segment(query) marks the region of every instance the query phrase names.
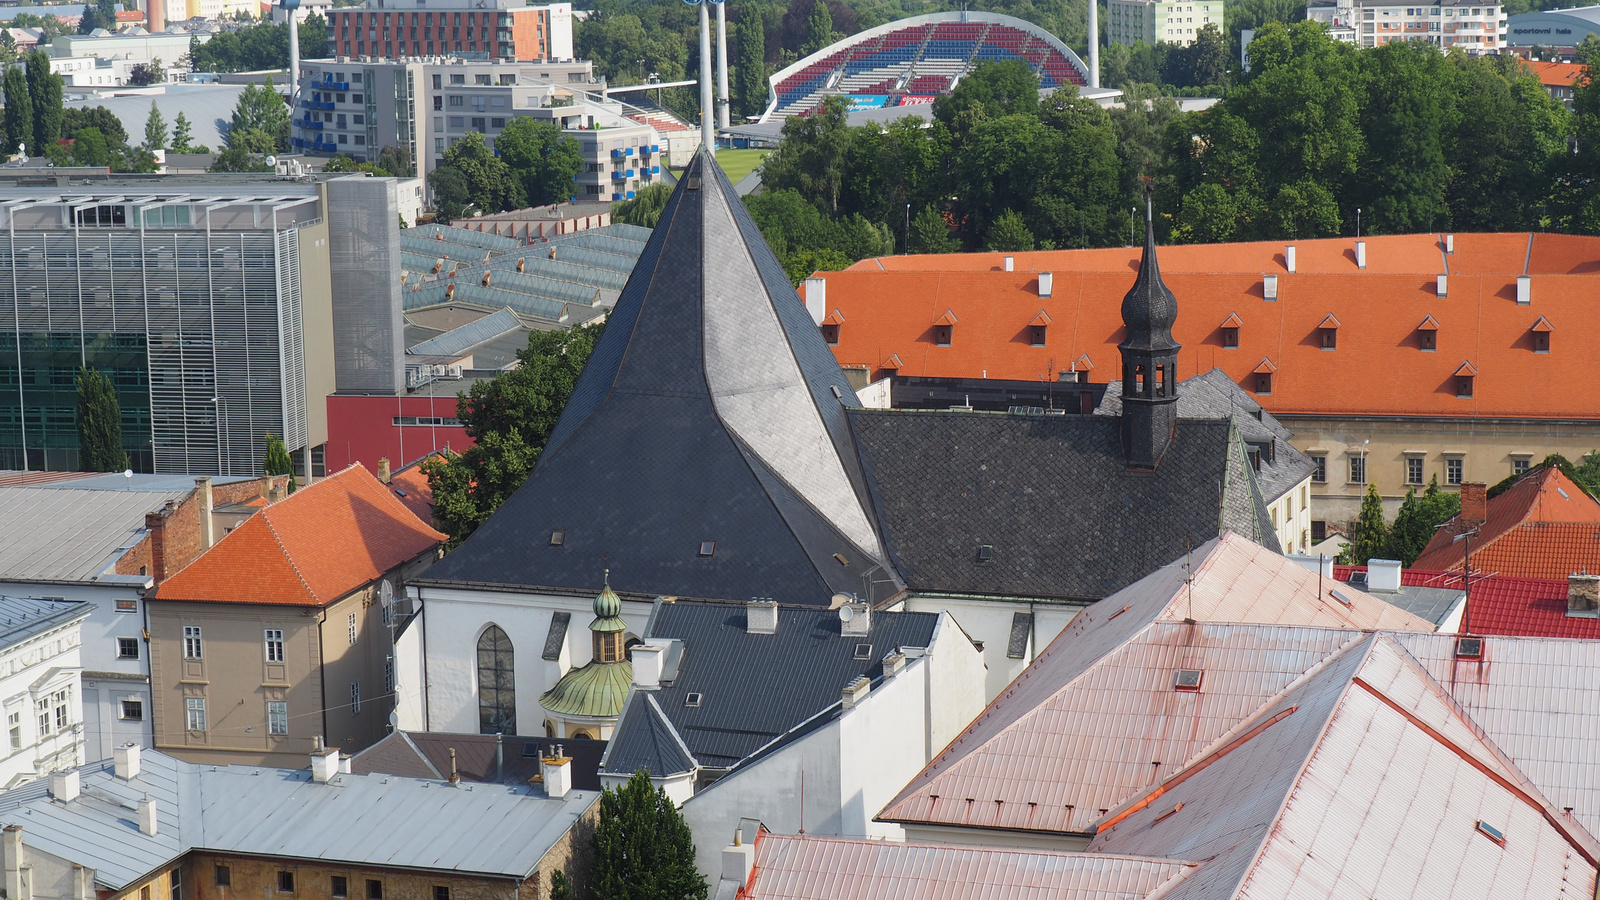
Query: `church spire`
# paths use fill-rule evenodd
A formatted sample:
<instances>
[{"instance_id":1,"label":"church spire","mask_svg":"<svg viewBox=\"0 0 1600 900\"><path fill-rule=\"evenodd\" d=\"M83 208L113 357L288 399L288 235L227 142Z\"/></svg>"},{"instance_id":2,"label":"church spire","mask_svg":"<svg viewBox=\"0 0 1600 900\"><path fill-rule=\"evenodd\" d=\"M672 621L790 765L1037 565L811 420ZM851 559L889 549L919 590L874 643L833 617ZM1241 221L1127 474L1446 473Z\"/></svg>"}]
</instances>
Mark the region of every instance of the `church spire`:
<instances>
[{"instance_id":1,"label":"church spire","mask_svg":"<svg viewBox=\"0 0 1600 900\"><path fill-rule=\"evenodd\" d=\"M1123 361L1122 434L1126 462L1130 468L1153 469L1158 466L1176 431L1176 362L1180 346L1171 335L1177 312L1176 298L1162 281L1157 258L1150 191L1147 185L1147 227L1143 255L1135 284L1124 297L1121 309L1127 336L1119 346Z\"/></svg>"}]
</instances>

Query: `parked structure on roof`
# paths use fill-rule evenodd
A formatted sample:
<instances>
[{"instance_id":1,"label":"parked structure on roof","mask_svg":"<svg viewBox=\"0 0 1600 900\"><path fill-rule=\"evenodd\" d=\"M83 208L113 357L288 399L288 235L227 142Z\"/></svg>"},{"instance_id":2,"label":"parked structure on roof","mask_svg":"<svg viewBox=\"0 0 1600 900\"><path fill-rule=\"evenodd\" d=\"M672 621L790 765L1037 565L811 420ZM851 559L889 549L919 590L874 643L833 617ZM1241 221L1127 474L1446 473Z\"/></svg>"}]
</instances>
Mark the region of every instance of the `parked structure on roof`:
<instances>
[{"instance_id":1,"label":"parked structure on roof","mask_svg":"<svg viewBox=\"0 0 1600 900\"><path fill-rule=\"evenodd\" d=\"M1460 515L1441 526L1414 564L1416 568L1435 571L1459 571L1469 566L1478 573L1537 578L1563 578L1576 571L1600 571L1600 503L1553 464L1532 470L1494 498L1488 500L1483 484L1462 486Z\"/></svg>"},{"instance_id":2,"label":"parked structure on roof","mask_svg":"<svg viewBox=\"0 0 1600 900\"><path fill-rule=\"evenodd\" d=\"M1002 688L1076 611L1225 530L1276 543L1242 435L1229 419L1144 418L1126 435L1119 417L1022 415L864 409L722 172L704 156L690 168L640 257L651 265L629 282L528 483L418 585L428 621L429 714L434 727L470 731L479 716L472 674L432 658L470 652L490 623L504 630L515 647L566 651L576 665L590 657L585 641L549 638L554 614L585 615L598 572L608 568L629 622L643 622L656 595L732 601L761 597L815 609L844 593L874 606L953 614L985 649L990 695ZM528 722L537 693L518 692L519 722ZM1170 380L1164 396L1148 402L1170 409ZM515 590L517 603L493 600Z\"/></svg>"},{"instance_id":3,"label":"parked structure on roof","mask_svg":"<svg viewBox=\"0 0 1600 900\"><path fill-rule=\"evenodd\" d=\"M1447 491L1467 482L1495 483L1555 451L1575 460L1600 444L1600 418L1588 390L1547 391L1562 358L1600 339L1596 316L1562 314L1562 309L1587 309L1596 293L1600 237L1524 234L1431 234L1171 247L1162 249L1163 277L1183 302L1174 334L1182 377L1220 368L1294 434L1293 444L1318 464L1312 485L1313 522L1353 522L1369 482L1377 487L1392 518L1407 488L1421 489L1435 476ZM843 272L820 272L804 285L808 306L842 316L833 351L844 365L866 367L872 381L889 374L1020 379L1068 377L1115 383L1125 377L1116 348L1124 338L1118 315L1099 298L1119 291L1138 264L1139 250L1123 249L897 256L864 261ZM1052 323L1020 340L1041 311ZM1386 373L1382 378L1349 378L1351 371ZM957 323L939 330L945 316Z\"/></svg>"},{"instance_id":4,"label":"parked structure on roof","mask_svg":"<svg viewBox=\"0 0 1600 900\"><path fill-rule=\"evenodd\" d=\"M699 869L714 881L720 868L719 854L743 819L778 830L811 834L899 838L899 826L871 821L872 814L941 747L953 739L984 704L982 654L948 614L873 611L864 603L849 602L836 610L783 608L770 601L751 601L743 612L722 603L658 602L645 640L633 647L633 690L601 766L601 780L615 788L641 768L677 802L695 840Z\"/></svg>"},{"instance_id":5,"label":"parked structure on roof","mask_svg":"<svg viewBox=\"0 0 1600 900\"><path fill-rule=\"evenodd\" d=\"M55 599L40 599L0 595L0 689L6 717L6 756L0 760L0 785L9 788L52 772L66 770L82 764L87 754L81 679L82 627L95 607L90 602Z\"/></svg>"},{"instance_id":6,"label":"parked structure on roof","mask_svg":"<svg viewBox=\"0 0 1600 900\"><path fill-rule=\"evenodd\" d=\"M353 752L376 742L389 727L396 689L395 635L410 624L396 603L404 598L404 584L432 565L444 536L425 524L364 468L355 466L305 487L250 517L186 567L159 585L148 605L155 746L191 760L216 763L296 762L321 741Z\"/></svg>"},{"instance_id":7,"label":"parked structure on roof","mask_svg":"<svg viewBox=\"0 0 1600 900\"><path fill-rule=\"evenodd\" d=\"M123 747L113 762L88 765L0 794L0 822L5 823L3 861L14 892L38 898L117 897L209 895L212 890L251 895L292 894L381 897L479 897L494 900L546 895L552 873L561 870L580 891L588 884L587 841L597 818L598 793L571 788L566 758L547 758L542 785L455 784L442 779L352 774L334 749L312 753L310 770L191 764L159 752Z\"/></svg>"}]
</instances>

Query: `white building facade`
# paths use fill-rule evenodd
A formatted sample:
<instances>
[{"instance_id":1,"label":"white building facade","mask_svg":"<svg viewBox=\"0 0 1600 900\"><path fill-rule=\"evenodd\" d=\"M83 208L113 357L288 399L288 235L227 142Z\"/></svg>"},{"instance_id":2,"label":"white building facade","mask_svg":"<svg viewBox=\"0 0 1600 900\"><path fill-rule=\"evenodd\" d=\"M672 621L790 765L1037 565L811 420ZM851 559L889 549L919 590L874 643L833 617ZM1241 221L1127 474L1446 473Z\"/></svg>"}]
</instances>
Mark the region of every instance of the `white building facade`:
<instances>
[{"instance_id":1,"label":"white building facade","mask_svg":"<svg viewBox=\"0 0 1600 900\"><path fill-rule=\"evenodd\" d=\"M1325 23L1335 36L1353 35L1354 42L1363 47L1374 47L1398 40L1422 41L1444 48L1455 47L1472 54L1500 52L1508 43L1509 16L1504 6L1449 2L1437 2L1430 5L1412 6L1397 2L1373 2L1369 0L1340 0L1336 3L1307 5L1307 19Z\"/></svg>"},{"instance_id":2,"label":"white building facade","mask_svg":"<svg viewBox=\"0 0 1600 900\"><path fill-rule=\"evenodd\" d=\"M1161 42L1182 46L1188 46L1206 25L1214 25L1220 32L1223 28L1224 0L1112 0L1108 0L1107 17L1104 27L1107 42L1131 45L1141 42L1150 45Z\"/></svg>"},{"instance_id":3,"label":"white building facade","mask_svg":"<svg viewBox=\"0 0 1600 900\"><path fill-rule=\"evenodd\" d=\"M88 603L0 596L0 673L0 714L4 715L5 734L0 739L0 785L7 789L38 777L78 766L85 761L86 725L81 704L81 627L91 612Z\"/></svg>"}]
</instances>

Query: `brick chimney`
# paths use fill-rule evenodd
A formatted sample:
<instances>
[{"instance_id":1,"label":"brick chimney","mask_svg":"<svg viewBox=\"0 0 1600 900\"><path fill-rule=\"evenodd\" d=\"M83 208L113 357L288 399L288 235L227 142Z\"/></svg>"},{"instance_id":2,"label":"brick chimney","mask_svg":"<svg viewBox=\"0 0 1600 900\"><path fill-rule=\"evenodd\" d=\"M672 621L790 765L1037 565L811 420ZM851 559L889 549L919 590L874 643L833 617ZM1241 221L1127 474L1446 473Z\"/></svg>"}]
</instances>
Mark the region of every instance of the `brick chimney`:
<instances>
[{"instance_id":1,"label":"brick chimney","mask_svg":"<svg viewBox=\"0 0 1600 900\"><path fill-rule=\"evenodd\" d=\"M202 552L214 545L213 517L214 501L212 479L208 477L198 477L194 480L196 485L195 494L198 505L200 548Z\"/></svg>"},{"instance_id":2,"label":"brick chimney","mask_svg":"<svg viewBox=\"0 0 1600 900\"><path fill-rule=\"evenodd\" d=\"M1600 617L1600 575L1592 575L1584 572L1570 574L1566 615L1578 617Z\"/></svg>"},{"instance_id":3,"label":"brick chimney","mask_svg":"<svg viewBox=\"0 0 1600 900\"><path fill-rule=\"evenodd\" d=\"M381 457L378 461L377 478L381 483L390 484L392 476L390 460L386 457Z\"/></svg>"},{"instance_id":4,"label":"brick chimney","mask_svg":"<svg viewBox=\"0 0 1600 900\"><path fill-rule=\"evenodd\" d=\"M1472 528L1480 526L1486 522L1487 510L1486 485L1482 483L1463 483L1460 488L1461 511L1459 521L1464 528Z\"/></svg>"},{"instance_id":5,"label":"brick chimney","mask_svg":"<svg viewBox=\"0 0 1600 900\"><path fill-rule=\"evenodd\" d=\"M149 574L157 585L165 579L165 529L166 518L161 510L145 514L145 527L149 535L151 560Z\"/></svg>"}]
</instances>

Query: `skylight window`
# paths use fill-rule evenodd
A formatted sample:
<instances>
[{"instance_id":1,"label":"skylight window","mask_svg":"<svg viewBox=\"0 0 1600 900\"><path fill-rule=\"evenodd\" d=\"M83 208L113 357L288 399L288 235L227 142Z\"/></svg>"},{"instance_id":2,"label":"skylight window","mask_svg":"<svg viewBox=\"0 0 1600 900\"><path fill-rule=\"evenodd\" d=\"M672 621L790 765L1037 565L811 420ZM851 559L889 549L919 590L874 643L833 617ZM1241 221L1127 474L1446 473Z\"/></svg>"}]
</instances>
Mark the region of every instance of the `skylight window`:
<instances>
[{"instance_id":1,"label":"skylight window","mask_svg":"<svg viewBox=\"0 0 1600 900\"><path fill-rule=\"evenodd\" d=\"M550 546L563 546L565 539L565 531L557 530L551 533L550 540Z\"/></svg>"},{"instance_id":2,"label":"skylight window","mask_svg":"<svg viewBox=\"0 0 1600 900\"><path fill-rule=\"evenodd\" d=\"M873 645L869 643L857 643L854 648L854 654L853 658L857 660L867 660L872 658Z\"/></svg>"},{"instance_id":3,"label":"skylight window","mask_svg":"<svg viewBox=\"0 0 1600 900\"><path fill-rule=\"evenodd\" d=\"M992 561L994 547L986 544L978 547L977 559L979 563L987 563Z\"/></svg>"},{"instance_id":4,"label":"skylight window","mask_svg":"<svg viewBox=\"0 0 1600 900\"><path fill-rule=\"evenodd\" d=\"M1201 686L1203 675L1202 670L1186 669L1180 669L1176 674L1174 685L1174 689L1179 691L1198 692Z\"/></svg>"},{"instance_id":5,"label":"skylight window","mask_svg":"<svg viewBox=\"0 0 1600 900\"><path fill-rule=\"evenodd\" d=\"M1504 833L1495 827L1484 821L1479 820L1476 826L1477 831L1483 834L1497 844L1503 847L1506 843L1506 839Z\"/></svg>"},{"instance_id":6,"label":"skylight window","mask_svg":"<svg viewBox=\"0 0 1600 900\"><path fill-rule=\"evenodd\" d=\"M1481 638L1469 637L1458 638L1456 646L1456 658L1471 659L1482 659L1483 642Z\"/></svg>"},{"instance_id":7,"label":"skylight window","mask_svg":"<svg viewBox=\"0 0 1600 900\"><path fill-rule=\"evenodd\" d=\"M1339 590L1335 589L1329 592L1336 600L1347 607L1353 605L1353 599Z\"/></svg>"},{"instance_id":8,"label":"skylight window","mask_svg":"<svg viewBox=\"0 0 1600 900\"><path fill-rule=\"evenodd\" d=\"M697 692L689 692L685 698L685 707L690 708L700 708L703 697L701 693Z\"/></svg>"},{"instance_id":9,"label":"skylight window","mask_svg":"<svg viewBox=\"0 0 1600 900\"><path fill-rule=\"evenodd\" d=\"M710 557L714 555L716 547L716 542L712 540L700 541L699 552L699 557Z\"/></svg>"}]
</instances>

